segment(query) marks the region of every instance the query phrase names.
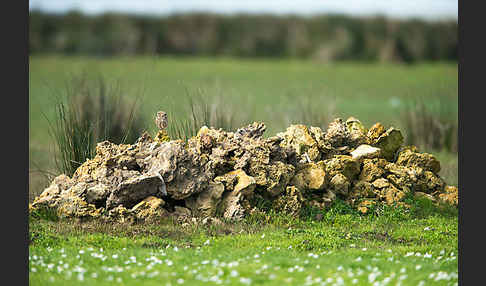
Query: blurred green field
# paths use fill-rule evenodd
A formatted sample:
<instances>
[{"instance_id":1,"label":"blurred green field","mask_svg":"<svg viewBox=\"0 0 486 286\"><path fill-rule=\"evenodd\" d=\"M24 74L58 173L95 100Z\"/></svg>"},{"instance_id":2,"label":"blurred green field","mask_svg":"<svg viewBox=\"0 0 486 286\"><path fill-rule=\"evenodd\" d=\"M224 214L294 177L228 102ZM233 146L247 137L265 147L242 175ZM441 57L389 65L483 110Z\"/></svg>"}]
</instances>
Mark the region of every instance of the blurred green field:
<instances>
[{"instance_id":1,"label":"blurred green field","mask_svg":"<svg viewBox=\"0 0 486 286\"><path fill-rule=\"evenodd\" d=\"M291 123L300 123L304 107L323 114L333 111L335 116L345 119L350 116L360 119L368 128L376 122L381 122L386 126L404 127L400 115L404 110L408 101L419 98L426 102L439 102L454 112L447 116L457 116L458 90L458 63L426 63L413 65L397 64L371 64L350 62L330 63L290 60L249 60L222 58L197 58L143 57L111 58L48 56L36 56L29 59L29 143L30 169L35 165L48 169L53 167L53 140L49 137L47 119L53 120L55 112L53 104L56 96L63 96L63 91L70 78L84 72L93 76L102 75L108 80L119 81L127 96L140 96L143 115L147 121L147 130L156 130L151 118L156 111L175 107L178 116L186 116L187 94L201 93L224 99L222 105L227 105L227 112L233 113L241 124L262 121L267 125L266 136L270 136L285 129ZM441 173L449 184L457 184L457 154L430 150L420 150L437 154L444 167ZM30 190L37 193L42 180L34 171L30 177Z\"/></svg>"}]
</instances>

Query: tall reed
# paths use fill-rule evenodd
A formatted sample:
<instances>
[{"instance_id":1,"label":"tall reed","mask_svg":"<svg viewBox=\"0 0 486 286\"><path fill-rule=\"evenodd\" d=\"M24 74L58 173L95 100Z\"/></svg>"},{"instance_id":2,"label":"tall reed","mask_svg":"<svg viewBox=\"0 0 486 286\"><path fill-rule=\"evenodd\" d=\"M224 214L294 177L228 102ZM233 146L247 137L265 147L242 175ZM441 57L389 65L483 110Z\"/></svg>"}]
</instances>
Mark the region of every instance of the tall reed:
<instances>
[{"instance_id":1,"label":"tall reed","mask_svg":"<svg viewBox=\"0 0 486 286\"><path fill-rule=\"evenodd\" d=\"M124 143L133 143L143 130L144 120L139 114L138 97L131 100L125 98L119 81L111 84L100 75L94 79L90 78L84 73L79 76L75 76L66 86L64 98L59 99L55 105L55 118L54 123L49 122L49 132L56 145L55 162L58 172L71 176L78 167L89 158L94 157L96 144L101 141L107 140L117 144Z\"/></svg>"}]
</instances>

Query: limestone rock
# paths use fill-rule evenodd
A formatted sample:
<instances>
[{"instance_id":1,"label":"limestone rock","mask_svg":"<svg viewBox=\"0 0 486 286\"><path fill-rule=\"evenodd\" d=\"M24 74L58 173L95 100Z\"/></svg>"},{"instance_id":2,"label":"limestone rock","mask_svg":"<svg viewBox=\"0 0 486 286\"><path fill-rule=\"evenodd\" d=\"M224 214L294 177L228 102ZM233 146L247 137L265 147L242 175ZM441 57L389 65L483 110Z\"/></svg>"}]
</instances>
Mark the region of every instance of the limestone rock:
<instances>
[{"instance_id":1,"label":"limestone rock","mask_svg":"<svg viewBox=\"0 0 486 286\"><path fill-rule=\"evenodd\" d=\"M149 196L155 195L158 193L162 183L159 177L155 175L143 175L122 182L109 196L106 201L106 206L108 210L119 205L123 205L130 208L145 198Z\"/></svg>"},{"instance_id":2,"label":"limestone rock","mask_svg":"<svg viewBox=\"0 0 486 286\"><path fill-rule=\"evenodd\" d=\"M287 185L295 174L295 167L289 164L284 163L279 161L277 161L272 164L268 165L256 165L252 166L249 170L249 174L255 178L257 185L264 187L268 193L272 196L277 196L285 190Z\"/></svg>"},{"instance_id":3,"label":"limestone rock","mask_svg":"<svg viewBox=\"0 0 486 286\"><path fill-rule=\"evenodd\" d=\"M394 203L397 203L402 201L406 194L405 192L399 189L392 185L389 185L388 187L384 189L385 199L386 203L390 205Z\"/></svg>"},{"instance_id":4,"label":"limestone rock","mask_svg":"<svg viewBox=\"0 0 486 286\"><path fill-rule=\"evenodd\" d=\"M194 214L201 217L211 217L216 215L217 209L222 197L222 195L225 190L223 183L219 182L210 182L207 189L196 196L192 196L186 199L186 206L191 209Z\"/></svg>"},{"instance_id":5,"label":"limestone rock","mask_svg":"<svg viewBox=\"0 0 486 286\"><path fill-rule=\"evenodd\" d=\"M108 197L110 193L110 187L102 183L99 183L95 185L87 188L86 191L86 201L91 204L98 205L104 205L104 203Z\"/></svg>"},{"instance_id":6,"label":"limestone rock","mask_svg":"<svg viewBox=\"0 0 486 286\"><path fill-rule=\"evenodd\" d=\"M177 140L164 143L158 148L155 156L152 156L151 164L149 166L148 174L160 174L166 186L166 192L173 198L177 200L182 200L196 193L202 192L208 185L210 180L214 177L214 171L212 167L206 164L208 161L206 157L200 156L195 152L190 152L185 147L184 142ZM152 195L152 193L146 195ZM158 182L161 183L160 179Z\"/></svg>"},{"instance_id":7,"label":"limestone rock","mask_svg":"<svg viewBox=\"0 0 486 286\"><path fill-rule=\"evenodd\" d=\"M74 183L68 176L62 174L53 179L49 187L44 190L39 196L35 198L32 204L32 208L36 208L37 205L46 205L53 204L57 201L61 194L69 189Z\"/></svg>"},{"instance_id":8,"label":"limestone rock","mask_svg":"<svg viewBox=\"0 0 486 286\"><path fill-rule=\"evenodd\" d=\"M229 219L241 219L246 215L260 211L256 205L258 200L265 200L276 208L295 214L302 204L323 208L332 204L338 196L365 213L372 204L380 202L402 205L404 196L412 191L417 196L422 196L457 205L457 188L446 185L444 180L438 174L441 165L432 155L420 152L412 146L400 148L403 141L400 131L392 127L387 130L379 123L372 126L368 132L356 118L350 118L344 122L338 118L331 123L325 133L318 127L308 127L304 125L292 125L275 137L262 138L266 128L263 123L255 122L231 132L203 126L195 136L186 140L170 140L163 129L153 138L146 132L133 144L115 144L108 141L99 142L96 147L96 155L82 164L70 178L64 175L59 176L28 206L31 212L41 207L54 209L61 217L101 217L109 221L130 222L170 215L189 224L193 216L202 217L223 217Z\"/></svg>"},{"instance_id":9,"label":"limestone rock","mask_svg":"<svg viewBox=\"0 0 486 286\"><path fill-rule=\"evenodd\" d=\"M336 175L336 174L340 173L346 177L349 182L354 181L360 172L360 164L358 161L347 155L337 155L332 158L324 161L326 175L327 173L330 179Z\"/></svg>"},{"instance_id":10,"label":"limestone rock","mask_svg":"<svg viewBox=\"0 0 486 286\"><path fill-rule=\"evenodd\" d=\"M97 209L93 204L89 204L84 200L80 197L74 196L69 197L67 196L62 199L57 207L57 213L59 217L63 218L84 217L88 217L95 218L100 217L102 212L102 208Z\"/></svg>"},{"instance_id":11,"label":"limestone rock","mask_svg":"<svg viewBox=\"0 0 486 286\"><path fill-rule=\"evenodd\" d=\"M378 178L372 183L373 187L378 188L380 189L385 188L390 186L390 184L387 179L382 178Z\"/></svg>"},{"instance_id":12,"label":"limestone rock","mask_svg":"<svg viewBox=\"0 0 486 286\"><path fill-rule=\"evenodd\" d=\"M121 223L133 223L135 220L135 216L127 209L122 205L119 205L108 211L107 219L110 221L115 221Z\"/></svg>"},{"instance_id":13,"label":"limestone rock","mask_svg":"<svg viewBox=\"0 0 486 286\"><path fill-rule=\"evenodd\" d=\"M380 123L376 123L371 127L367 133L368 143L369 144L374 144L382 134L386 131L384 126Z\"/></svg>"},{"instance_id":14,"label":"limestone rock","mask_svg":"<svg viewBox=\"0 0 486 286\"><path fill-rule=\"evenodd\" d=\"M373 197L374 195L374 188L372 184L368 182L364 181L357 181L352 188L351 195L350 197L355 199L362 198L366 198Z\"/></svg>"},{"instance_id":15,"label":"limestone rock","mask_svg":"<svg viewBox=\"0 0 486 286\"><path fill-rule=\"evenodd\" d=\"M137 219L146 220L155 220L159 219L168 215L168 212L162 207L165 205L165 201L159 198L153 196L149 196L134 206L130 211L134 214Z\"/></svg>"},{"instance_id":16,"label":"limestone rock","mask_svg":"<svg viewBox=\"0 0 486 286\"><path fill-rule=\"evenodd\" d=\"M248 210L248 203L246 199L252 196L254 190L256 185L256 181L253 177L249 176L242 170L235 170L221 177L215 179L215 181L220 182L224 182L227 190L230 190L230 192L226 192L223 196L221 204L221 208L223 213L223 217L230 219L241 219L245 215Z\"/></svg>"},{"instance_id":17,"label":"limestone rock","mask_svg":"<svg viewBox=\"0 0 486 286\"><path fill-rule=\"evenodd\" d=\"M426 193L433 193L438 191L443 190L446 185L444 180L437 175L430 171L424 171L418 178L416 183L412 186L415 191L420 191Z\"/></svg>"},{"instance_id":18,"label":"limestone rock","mask_svg":"<svg viewBox=\"0 0 486 286\"><path fill-rule=\"evenodd\" d=\"M342 119L338 118L329 124L329 125L326 131L325 137L324 140L330 144L334 148L343 146L347 144L349 137L349 132L345 124Z\"/></svg>"},{"instance_id":19,"label":"limestone rock","mask_svg":"<svg viewBox=\"0 0 486 286\"><path fill-rule=\"evenodd\" d=\"M349 181L343 174L339 173L332 178L329 184L331 189L335 193L337 194L348 195L351 183Z\"/></svg>"},{"instance_id":20,"label":"limestone rock","mask_svg":"<svg viewBox=\"0 0 486 286\"><path fill-rule=\"evenodd\" d=\"M381 155L381 149L365 144L359 145L356 149L351 152L350 153L353 159L357 160L364 159L368 159L379 158Z\"/></svg>"},{"instance_id":21,"label":"limestone rock","mask_svg":"<svg viewBox=\"0 0 486 286\"><path fill-rule=\"evenodd\" d=\"M454 186L446 186L443 193L440 193L438 196L440 201L447 203L451 205L458 206L458 188Z\"/></svg>"},{"instance_id":22,"label":"limestone rock","mask_svg":"<svg viewBox=\"0 0 486 286\"><path fill-rule=\"evenodd\" d=\"M274 201L272 207L275 211L284 213L295 217L299 216L302 207L304 202L304 198L302 194L298 188L294 186L288 186L285 192Z\"/></svg>"},{"instance_id":23,"label":"limestone rock","mask_svg":"<svg viewBox=\"0 0 486 286\"><path fill-rule=\"evenodd\" d=\"M304 125L298 124L300 125L292 125L288 127L286 131L282 133L278 133L277 136L283 139L279 146L286 148L292 148L299 157L299 160L304 163L311 161L318 161L320 158L320 154L318 144L314 137L311 134L308 128Z\"/></svg>"},{"instance_id":24,"label":"limestone rock","mask_svg":"<svg viewBox=\"0 0 486 286\"><path fill-rule=\"evenodd\" d=\"M392 127L380 135L377 139L373 141L372 145L381 149L383 157L390 161L393 160L396 152L400 147L403 143L404 138L399 130Z\"/></svg>"},{"instance_id":25,"label":"limestone rock","mask_svg":"<svg viewBox=\"0 0 486 286\"><path fill-rule=\"evenodd\" d=\"M348 136L348 144L352 147L354 147L367 142L367 130L359 120L353 117L351 117L346 120L345 124L349 135Z\"/></svg>"},{"instance_id":26,"label":"limestone rock","mask_svg":"<svg viewBox=\"0 0 486 286\"><path fill-rule=\"evenodd\" d=\"M234 187L233 191L237 193L241 193L244 195L248 195L252 193L256 185L256 181L253 177L249 176L242 170L236 170L228 174L235 175L237 179L236 184Z\"/></svg>"},{"instance_id":27,"label":"limestone rock","mask_svg":"<svg viewBox=\"0 0 486 286\"><path fill-rule=\"evenodd\" d=\"M165 130L159 130L156 135L154 139L154 141L158 142L159 143L169 142L170 140L170 138L167 132L167 130L163 129Z\"/></svg>"},{"instance_id":28,"label":"limestone rock","mask_svg":"<svg viewBox=\"0 0 486 286\"><path fill-rule=\"evenodd\" d=\"M419 167L425 170L430 171L436 174L440 172L441 166L440 168L440 163L433 155L425 153L419 153L410 148L406 148L399 152L396 164L409 167Z\"/></svg>"},{"instance_id":29,"label":"limestone rock","mask_svg":"<svg viewBox=\"0 0 486 286\"><path fill-rule=\"evenodd\" d=\"M324 163L325 162L321 161L317 163L310 162L306 164L301 167L301 169L297 171L295 175L292 179L290 183L296 187L301 190L321 190L325 188L326 182L326 175Z\"/></svg>"},{"instance_id":30,"label":"limestone rock","mask_svg":"<svg viewBox=\"0 0 486 286\"><path fill-rule=\"evenodd\" d=\"M363 164L361 172L359 175L359 180L361 180L367 182L372 182L378 178L382 177L386 172L385 167L389 163L384 159L380 159L376 158L374 159L365 159L363 160Z\"/></svg>"}]
</instances>

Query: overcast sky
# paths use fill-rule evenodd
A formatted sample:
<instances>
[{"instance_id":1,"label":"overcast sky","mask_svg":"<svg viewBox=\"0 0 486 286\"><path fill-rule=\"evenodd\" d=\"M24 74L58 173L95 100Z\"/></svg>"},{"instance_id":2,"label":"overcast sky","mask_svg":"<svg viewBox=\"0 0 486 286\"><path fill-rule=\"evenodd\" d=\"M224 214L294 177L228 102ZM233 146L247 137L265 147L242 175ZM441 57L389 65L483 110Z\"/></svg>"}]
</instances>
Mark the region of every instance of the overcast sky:
<instances>
[{"instance_id":1,"label":"overcast sky","mask_svg":"<svg viewBox=\"0 0 486 286\"><path fill-rule=\"evenodd\" d=\"M176 12L207 11L219 13L235 13L242 12L251 13L298 14L309 15L323 13L342 13L354 15L367 15L380 14L393 17L405 18L410 17L418 17L427 19L448 18L457 19L458 11L458 0L277 0L190 0L158 0L37 0L29 0L29 9L39 9L52 12L65 12L69 10L76 9L88 14L97 14L109 11L136 13L163 14L170 14Z\"/></svg>"}]
</instances>

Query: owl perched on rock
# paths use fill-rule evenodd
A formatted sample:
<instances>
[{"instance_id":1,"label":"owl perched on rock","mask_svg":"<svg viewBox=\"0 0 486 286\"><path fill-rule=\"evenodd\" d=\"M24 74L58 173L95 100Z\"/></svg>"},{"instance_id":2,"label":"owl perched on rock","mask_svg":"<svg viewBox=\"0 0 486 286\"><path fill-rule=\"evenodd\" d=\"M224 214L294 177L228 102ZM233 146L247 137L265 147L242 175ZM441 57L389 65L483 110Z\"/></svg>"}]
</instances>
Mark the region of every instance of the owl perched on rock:
<instances>
[{"instance_id":1,"label":"owl perched on rock","mask_svg":"<svg viewBox=\"0 0 486 286\"><path fill-rule=\"evenodd\" d=\"M163 111L158 111L155 117L155 123L157 126L159 130L163 130L167 128L168 124L167 115L167 113Z\"/></svg>"}]
</instances>

